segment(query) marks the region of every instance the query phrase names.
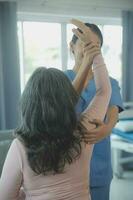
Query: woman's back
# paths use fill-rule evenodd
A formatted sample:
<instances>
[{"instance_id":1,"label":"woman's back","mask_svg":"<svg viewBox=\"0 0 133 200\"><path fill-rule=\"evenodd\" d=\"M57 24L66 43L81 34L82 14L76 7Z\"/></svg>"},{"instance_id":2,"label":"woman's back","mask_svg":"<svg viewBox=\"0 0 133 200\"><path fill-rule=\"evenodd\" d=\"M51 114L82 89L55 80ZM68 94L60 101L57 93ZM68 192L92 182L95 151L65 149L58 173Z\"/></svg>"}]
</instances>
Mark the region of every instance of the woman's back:
<instances>
[{"instance_id":1,"label":"woman's back","mask_svg":"<svg viewBox=\"0 0 133 200\"><path fill-rule=\"evenodd\" d=\"M88 192L88 163L90 160L91 155L92 147L93 146L89 145L82 147L82 152L80 158L75 161L70 165L66 165L63 173L52 175L54 174L42 175L38 175L33 172L28 163L27 157L24 145L17 139L15 139L12 145L12 149L13 149L12 155L18 157L20 165L20 170L22 174L23 180L23 185L26 196L26 200L41 200L45 199L50 200L60 200L58 199L65 200L73 199L78 200L88 200L89 193ZM14 162L14 169L16 164ZM15 155L16 153L17 151L17 155Z\"/></svg>"},{"instance_id":2,"label":"woman's back","mask_svg":"<svg viewBox=\"0 0 133 200\"><path fill-rule=\"evenodd\" d=\"M56 173L53 176L50 170L48 175L38 175L31 170L30 166L34 167L36 160L32 163L33 160L31 160L29 165L29 158L27 153L30 151L29 146L24 147L18 139L15 139L11 146L6 159L3 169L2 176L0 182L0 196L2 200L18 200L18 195L21 188L23 185L26 196L26 200L66 200L72 199L75 200L90 200L89 195L88 180L89 172L88 168L92 152L92 145L88 145L82 144L81 154L78 160L73 159L73 161L69 166L68 163L70 162L66 162L64 170L62 174ZM110 87L109 80L106 69L101 56L97 56L95 59L95 66L94 70L96 86L98 91L92 102L83 115L85 117L85 121L82 122L88 125L88 120L98 118L103 120L107 108L110 96L111 91ZM30 147L34 148L32 152L32 158L36 156L37 149L33 146ZM47 166L46 160L50 157L42 159L44 165ZM88 131L91 129L91 124L89 124ZM71 155L73 155L74 151L73 152L71 148ZM41 166L38 160L38 167ZM47 153L46 149L43 153ZM42 149L45 146L41 146ZM28 149L25 151L26 147ZM68 134L65 136L68 137ZM39 160L39 157L36 158ZM41 143L37 144L37 146Z\"/></svg>"}]
</instances>

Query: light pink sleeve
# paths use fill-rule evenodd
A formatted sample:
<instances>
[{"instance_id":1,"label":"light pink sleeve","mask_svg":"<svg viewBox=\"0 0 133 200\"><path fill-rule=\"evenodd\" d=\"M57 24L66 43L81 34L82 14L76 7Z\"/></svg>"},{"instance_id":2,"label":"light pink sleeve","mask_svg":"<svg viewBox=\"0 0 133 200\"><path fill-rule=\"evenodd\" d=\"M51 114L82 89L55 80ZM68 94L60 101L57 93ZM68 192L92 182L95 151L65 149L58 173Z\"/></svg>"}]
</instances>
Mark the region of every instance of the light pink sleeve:
<instances>
[{"instance_id":1,"label":"light pink sleeve","mask_svg":"<svg viewBox=\"0 0 133 200\"><path fill-rule=\"evenodd\" d=\"M103 120L107 111L107 110L111 95L111 86L108 74L104 60L101 54L94 58L93 65L94 78L96 87L96 94L87 108L84 112L85 115L90 119L98 119Z\"/></svg>"},{"instance_id":2,"label":"light pink sleeve","mask_svg":"<svg viewBox=\"0 0 133 200\"><path fill-rule=\"evenodd\" d=\"M0 180L0 199L3 200L18 200L19 198L19 193L22 183L22 164L21 157L19 151L19 149L17 145L17 139L15 139L12 143L8 152L3 168L2 174Z\"/></svg>"}]
</instances>

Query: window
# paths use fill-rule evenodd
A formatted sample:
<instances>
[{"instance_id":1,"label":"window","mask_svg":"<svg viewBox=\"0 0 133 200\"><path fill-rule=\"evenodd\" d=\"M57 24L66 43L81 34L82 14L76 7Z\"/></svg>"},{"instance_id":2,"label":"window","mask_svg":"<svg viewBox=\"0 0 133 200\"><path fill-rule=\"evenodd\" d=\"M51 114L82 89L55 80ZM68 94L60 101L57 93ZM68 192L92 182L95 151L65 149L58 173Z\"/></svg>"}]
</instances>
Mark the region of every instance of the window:
<instances>
[{"instance_id":1,"label":"window","mask_svg":"<svg viewBox=\"0 0 133 200\"><path fill-rule=\"evenodd\" d=\"M60 24L56 23L52 23L34 22L22 22L21 27L21 31L20 29L20 21L18 26L19 28L18 34L19 32L19 39L20 37L20 32L21 32L21 40L23 40L23 67L24 79L24 84L25 84L31 74L36 68L41 66L57 68L61 69L61 41L61 28ZM20 54L22 54L22 51L20 51ZM22 45L18 45L21 47ZM22 63L22 59L20 59L21 61ZM22 74L22 69L21 72Z\"/></svg>"},{"instance_id":2,"label":"window","mask_svg":"<svg viewBox=\"0 0 133 200\"><path fill-rule=\"evenodd\" d=\"M105 58L105 61L107 65L108 70L110 75L118 80L121 86L122 72L122 61L121 57L122 51L122 26L106 25L104 26L103 27L103 35L104 41L103 50L103 54Z\"/></svg>"},{"instance_id":3,"label":"window","mask_svg":"<svg viewBox=\"0 0 133 200\"><path fill-rule=\"evenodd\" d=\"M38 67L40 66L53 67L61 69L66 69L64 68L72 69L74 65L74 61L72 53L70 52L69 43L71 40L73 34L72 31L73 25L65 23L48 23L44 22L20 21L18 24L18 30L19 42L20 54L21 78L21 82L22 90L32 72ZM107 65L110 76L111 76L117 79L121 86L122 70L121 52L122 48L122 26L118 25L103 25L99 26L103 34L104 42L102 49L104 58ZM65 46L67 41L68 48Z\"/></svg>"},{"instance_id":4,"label":"window","mask_svg":"<svg viewBox=\"0 0 133 200\"><path fill-rule=\"evenodd\" d=\"M67 27L67 37L68 51L68 58L67 67L68 69L72 69L74 65L74 58L72 52L71 53L69 44L72 38L73 34L72 29L74 26L70 24L68 24Z\"/></svg>"}]
</instances>

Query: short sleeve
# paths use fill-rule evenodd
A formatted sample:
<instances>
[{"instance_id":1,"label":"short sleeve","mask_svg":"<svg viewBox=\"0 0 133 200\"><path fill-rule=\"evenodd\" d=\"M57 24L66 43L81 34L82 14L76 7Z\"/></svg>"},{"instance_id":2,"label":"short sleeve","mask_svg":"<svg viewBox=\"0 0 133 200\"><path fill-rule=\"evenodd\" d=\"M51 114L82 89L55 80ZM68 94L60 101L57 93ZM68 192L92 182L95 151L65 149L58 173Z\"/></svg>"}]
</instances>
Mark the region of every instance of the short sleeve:
<instances>
[{"instance_id":1,"label":"short sleeve","mask_svg":"<svg viewBox=\"0 0 133 200\"><path fill-rule=\"evenodd\" d=\"M68 77L70 81L73 81L76 75L73 70L68 70L64 71L64 74Z\"/></svg>"},{"instance_id":2,"label":"short sleeve","mask_svg":"<svg viewBox=\"0 0 133 200\"><path fill-rule=\"evenodd\" d=\"M112 105L118 106L119 110L119 112L122 112L124 109L122 98L120 92L120 88L118 83L119 82L114 79L111 79L112 92L110 101L109 106L114 106Z\"/></svg>"}]
</instances>

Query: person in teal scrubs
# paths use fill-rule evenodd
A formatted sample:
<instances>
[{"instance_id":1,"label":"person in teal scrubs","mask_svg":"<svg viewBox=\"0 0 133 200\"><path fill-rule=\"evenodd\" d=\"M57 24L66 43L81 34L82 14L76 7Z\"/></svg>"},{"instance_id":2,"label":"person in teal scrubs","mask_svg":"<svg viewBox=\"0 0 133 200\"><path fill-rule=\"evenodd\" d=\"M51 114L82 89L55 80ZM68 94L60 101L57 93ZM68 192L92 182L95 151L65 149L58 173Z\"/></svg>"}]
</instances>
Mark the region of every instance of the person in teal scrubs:
<instances>
[{"instance_id":1,"label":"person in teal scrubs","mask_svg":"<svg viewBox=\"0 0 133 200\"><path fill-rule=\"evenodd\" d=\"M96 129L95 135L94 139L90 138L91 139L91 143L93 143L97 142L94 146L94 148L92 156L90 174L90 182L91 196L92 200L109 200L110 185L113 177L111 162L111 157L110 136L111 130L104 130L104 128L102 132L102 125L100 130ZM111 84L112 88L112 95L110 101L110 102L105 120L109 120L112 125L112 129L114 127L118 119L118 115L123 109L123 104L122 99L120 93L120 88L118 82L114 78L110 77ZM78 114L79 114L84 111L94 96L96 91L95 84L93 77L93 73L91 69L88 72L88 76L83 90L76 108ZM80 63L82 62L82 44L80 40L79 40L74 34L70 43L71 50L74 56L75 62L75 66L74 64L73 70L69 70L65 71L65 73L70 80L73 81L80 67ZM85 23L93 32L95 36L97 36L102 48L103 41L103 37L101 32L99 28L94 24Z\"/></svg>"}]
</instances>

